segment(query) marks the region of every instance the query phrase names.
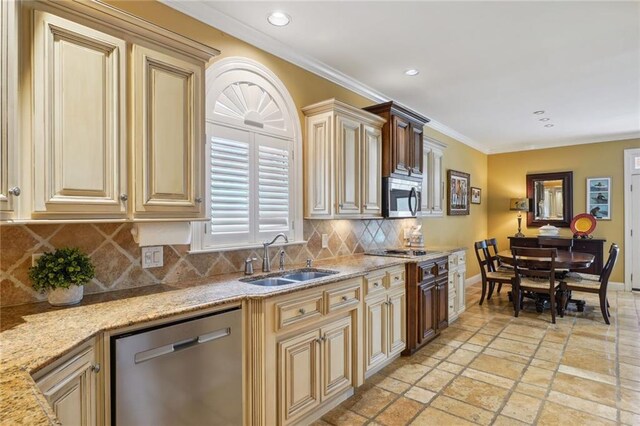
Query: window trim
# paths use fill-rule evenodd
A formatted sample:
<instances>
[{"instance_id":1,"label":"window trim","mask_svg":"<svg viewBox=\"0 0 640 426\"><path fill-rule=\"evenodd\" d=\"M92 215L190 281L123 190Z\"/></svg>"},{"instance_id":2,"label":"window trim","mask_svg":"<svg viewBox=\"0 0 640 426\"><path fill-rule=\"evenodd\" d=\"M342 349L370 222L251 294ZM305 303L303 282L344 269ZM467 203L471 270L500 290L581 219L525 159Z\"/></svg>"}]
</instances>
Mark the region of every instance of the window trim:
<instances>
[{"instance_id":1,"label":"window trim","mask_svg":"<svg viewBox=\"0 0 640 426\"><path fill-rule=\"evenodd\" d=\"M303 191L302 178L303 174L302 165L302 133L297 108L287 89L277 76L265 66L251 59L240 57L231 57L216 62L206 70L205 88L206 110L205 126L219 125L274 137L281 138L285 135L292 140L292 156L291 163L292 167L291 182L292 187L291 232L290 244L303 244ZM278 97L284 104L280 105L285 119L285 132L273 132L257 127L217 119L213 112L218 95L228 86L230 81L246 81L260 86L273 97ZM205 228L210 221L192 222L192 229L190 253L211 252L230 250L253 249L262 245L254 242L240 245L206 245L205 240ZM203 171L206 175L206 188L210 187L209 165ZM205 155L210 148L210 135L205 131L207 139L205 145ZM208 217L210 210L210 197L206 197L206 209Z\"/></svg>"}]
</instances>

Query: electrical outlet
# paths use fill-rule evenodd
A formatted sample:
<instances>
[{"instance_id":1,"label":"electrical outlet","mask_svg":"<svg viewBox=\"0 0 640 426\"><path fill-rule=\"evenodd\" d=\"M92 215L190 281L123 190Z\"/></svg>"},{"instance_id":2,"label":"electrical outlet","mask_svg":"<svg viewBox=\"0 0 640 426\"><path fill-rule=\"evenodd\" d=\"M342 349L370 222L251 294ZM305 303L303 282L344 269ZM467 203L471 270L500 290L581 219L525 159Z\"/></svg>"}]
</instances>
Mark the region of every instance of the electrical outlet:
<instances>
[{"instance_id":1,"label":"electrical outlet","mask_svg":"<svg viewBox=\"0 0 640 426\"><path fill-rule=\"evenodd\" d=\"M328 234L323 234L321 235L322 239L322 248L328 248L329 241L329 237Z\"/></svg>"},{"instance_id":2,"label":"electrical outlet","mask_svg":"<svg viewBox=\"0 0 640 426\"><path fill-rule=\"evenodd\" d=\"M142 247L142 268L148 268L163 267L163 246L149 246L147 247Z\"/></svg>"},{"instance_id":3,"label":"electrical outlet","mask_svg":"<svg viewBox=\"0 0 640 426\"><path fill-rule=\"evenodd\" d=\"M31 261L31 266L35 266L39 258L43 256L44 253L34 253L31 258L32 262Z\"/></svg>"}]
</instances>

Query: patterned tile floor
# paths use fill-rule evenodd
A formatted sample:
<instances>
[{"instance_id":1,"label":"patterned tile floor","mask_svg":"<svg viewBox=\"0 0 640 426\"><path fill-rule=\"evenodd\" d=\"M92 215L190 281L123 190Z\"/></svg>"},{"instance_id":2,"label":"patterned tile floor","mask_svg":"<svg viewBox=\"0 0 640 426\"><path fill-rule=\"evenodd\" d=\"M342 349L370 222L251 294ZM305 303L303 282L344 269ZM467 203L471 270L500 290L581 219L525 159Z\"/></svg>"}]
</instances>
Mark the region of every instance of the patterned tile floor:
<instances>
[{"instance_id":1,"label":"patterned tile floor","mask_svg":"<svg viewBox=\"0 0 640 426\"><path fill-rule=\"evenodd\" d=\"M480 286L475 285L467 289L467 310L461 317L432 342L413 356L400 358L371 378L349 399L318 421L314 425L466 425L471 424L492 425L558 425L617 424L640 425L640 293L610 292L612 324L608 327L601 317L596 298L590 295L574 293L588 302L584 313L570 311L553 326L549 313L538 314L529 302L519 317L514 319L506 291L479 307Z\"/></svg>"}]
</instances>

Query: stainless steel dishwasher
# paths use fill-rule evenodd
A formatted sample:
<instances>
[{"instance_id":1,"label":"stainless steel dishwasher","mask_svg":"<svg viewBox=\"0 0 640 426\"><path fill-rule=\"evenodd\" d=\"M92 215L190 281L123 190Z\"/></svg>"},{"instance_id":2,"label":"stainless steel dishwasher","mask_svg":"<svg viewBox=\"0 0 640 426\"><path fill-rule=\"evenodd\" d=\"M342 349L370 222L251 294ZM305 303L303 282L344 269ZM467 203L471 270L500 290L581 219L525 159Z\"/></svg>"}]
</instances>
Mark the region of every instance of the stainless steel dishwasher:
<instances>
[{"instance_id":1,"label":"stainless steel dishwasher","mask_svg":"<svg viewBox=\"0 0 640 426\"><path fill-rule=\"evenodd\" d=\"M136 425L242 425L242 328L241 309L230 310L112 337L110 342L112 357L111 382L112 396L112 419L117 426Z\"/></svg>"}]
</instances>

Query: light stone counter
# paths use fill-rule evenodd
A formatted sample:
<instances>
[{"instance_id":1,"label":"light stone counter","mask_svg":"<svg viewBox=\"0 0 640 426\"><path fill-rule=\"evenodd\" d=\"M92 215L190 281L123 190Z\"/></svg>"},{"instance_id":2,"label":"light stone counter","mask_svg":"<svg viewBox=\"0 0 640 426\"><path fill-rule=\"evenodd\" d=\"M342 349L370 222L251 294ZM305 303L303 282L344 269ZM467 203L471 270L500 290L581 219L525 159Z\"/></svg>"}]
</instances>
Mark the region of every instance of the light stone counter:
<instances>
[{"instance_id":1,"label":"light stone counter","mask_svg":"<svg viewBox=\"0 0 640 426\"><path fill-rule=\"evenodd\" d=\"M81 304L64 308L53 308L45 302L41 303L4 308L0 312L0 424L58 424L54 414L30 375L50 364L101 332L144 323L247 299L265 298L331 283L363 275L373 270L440 257L461 249L452 247L414 259L358 255L317 262L312 266L321 269L338 270L337 274L310 281L275 287L263 287L240 281L244 276L239 273L222 275L197 281L184 282L173 285L158 285L129 290L86 296Z\"/></svg>"}]
</instances>

